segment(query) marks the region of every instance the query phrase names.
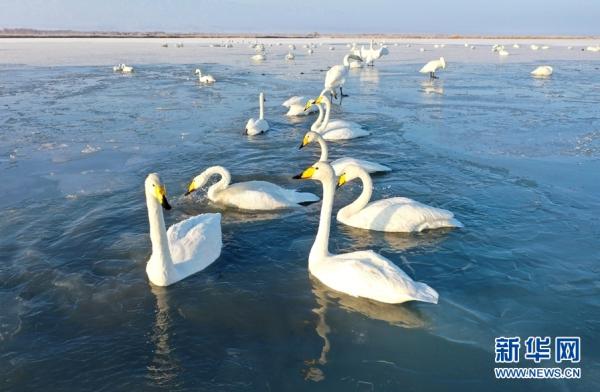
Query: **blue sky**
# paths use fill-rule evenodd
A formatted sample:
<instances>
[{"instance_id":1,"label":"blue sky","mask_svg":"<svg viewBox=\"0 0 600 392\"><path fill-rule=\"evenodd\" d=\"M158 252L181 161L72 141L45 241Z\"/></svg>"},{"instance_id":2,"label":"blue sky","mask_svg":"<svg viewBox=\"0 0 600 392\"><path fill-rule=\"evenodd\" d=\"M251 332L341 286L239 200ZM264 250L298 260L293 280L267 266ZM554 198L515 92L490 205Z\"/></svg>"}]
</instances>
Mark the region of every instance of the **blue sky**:
<instances>
[{"instance_id":1,"label":"blue sky","mask_svg":"<svg viewBox=\"0 0 600 392\"><path fill-rule=\"evenodd\" d=\"M47 29L195 32L263 32L301 33L313 31L359 33L373 32L390 33L526 34L585 35L600 35L600 0L431 0L427 1L377 0L353 1L349 0L297 1L272 0L43 0L0 0L0 27L26 27Z\"/></svg>"}]
</instances>

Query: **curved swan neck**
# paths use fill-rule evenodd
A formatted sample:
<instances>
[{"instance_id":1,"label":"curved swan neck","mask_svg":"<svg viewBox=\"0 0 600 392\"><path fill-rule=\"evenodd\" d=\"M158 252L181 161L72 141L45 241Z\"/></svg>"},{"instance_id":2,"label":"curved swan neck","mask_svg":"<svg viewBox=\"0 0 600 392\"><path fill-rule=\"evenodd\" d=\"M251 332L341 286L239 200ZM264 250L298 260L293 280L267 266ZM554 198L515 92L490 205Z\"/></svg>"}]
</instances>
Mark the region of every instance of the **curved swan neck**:
<instances>
[{"instance_id":1,"label":"curved swan neck","mask_svg":"<svg viewBox=\"0 0 600 392\"><path fill-rule=\"evenodd\" d=\"M327 161L328 159L328 147L324 139L320 134L316 134L315 136L317 141L320 146L321 150L320 161Z\"/></svg>"},{"instance_id":2,"label":"curved swan neck","mask_svg":"<svg viewBox=\"0 0 600 392\"><path fill-rule=\"evenodd\" d=\"M321 104L316 103L313 105L316 105L319 111L319 114L317 118L313 124L311 126L311 130L316 131L319 127L323 119L323 109Z\"/></svg>"},{"instance_id":3,"label":"curved swan neck","mask_svg":"<svg viewBox=\"0 0 600 392\"><path fill-rule=\"evenodd\" d=\"M309 266L330 255L328 247L330 231L331 217L335 192L335 178L333 175L322 182L323 190L323 196L318 231L309 255Z\"/></svg>"},{"instance_id":4,"label":"curved swan neck","mask_svg":"<svg viewBox=\"0 0 600 392\"><path fill-rule=\"evenodd\" d=\"M348 54L344 56L343 60L343 64L345 67L349 67L349 57L350 55Z\"/></svg>"},{"instance_id":5,"label":"curved swan neck","mask_svg":"<svg viewBox=\"0 0 600 392\"><path fill-rule=\"evenodd\" d=\"M150 264L158 264L158 267L162 270L166 270L172 266L172 260L169 248L166 230L164 220L163 211L157 199L150 193L146 190L146 197L150 230L150 235L152 246L152 255L149 261Z\"/></svg>"},{"instance_id":6,"label":"curved swan neck","mask_svg":"<svg viewBox=\"0 0 600 392\"><path fill-rule=\"evenodd\" d=\"M350 216L355 214L362 210L369 202L372 195L373 184L370 175L365 171L361 168L359 168L359 177L362 182L362 191L358 198L353 202L340 210L339 213L344 216Z\"/></svg>"},{"instance_id":7,"label":"curved swan neck","mask_svg":"<svg viewBox=\"0 0 600 392\"><path fill-rule=\"evenodd\" d=\"M227 188L231 181L231 176L229 171L225 168L221 166L214 166L209 168L204 172L207 177L207 180L214 175L220 175L221 179L216 183L209 187L207 194L209 198L213 199L217 193Z\"/></svg>"},{"instance_id":8,"label":"curved swan neck","mask_svg":"<svg viewBox=\"0 0 600 392\"><path fill-rule=\"evenodd\" d=\"M320 132L324 131L328 128L327 127L329 121L331 108L331 103L329 99L326 95L323 95L323 100L325 103L325 116L317 131Z\"/></svg>"},{"instance_id":9,"label":"curved swan neck","mask_svg":"<svg viewBox=\"0 0 600 392\"><path fill-rule=\"evenodd\" d=\"M259 97L259 101L260 115L259 117L260 119L264 119L264 94L262 93L260 93Z\"/></svg>"}]
</instances>

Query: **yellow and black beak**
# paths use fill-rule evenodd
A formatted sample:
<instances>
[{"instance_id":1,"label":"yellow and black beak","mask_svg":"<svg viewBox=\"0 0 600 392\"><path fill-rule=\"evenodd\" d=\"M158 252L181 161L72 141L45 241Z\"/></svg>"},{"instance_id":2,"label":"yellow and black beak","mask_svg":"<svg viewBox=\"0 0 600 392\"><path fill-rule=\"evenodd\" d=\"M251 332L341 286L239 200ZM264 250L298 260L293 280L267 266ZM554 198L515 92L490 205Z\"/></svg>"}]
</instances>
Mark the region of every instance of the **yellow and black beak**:
<instances>
[{"instance_id":1,"label":"yellow and black beak","mask_svg":"<svg viewBox=\"0 0 600 392\"><path fill-rule=\"evenodd\" d=\"M339 178L338 180L337 187L338 188L345 184L347 182L346 179L346 175L344 174L342 174Z\"/></svg>"},{"instance_id":2,"label":"yellow and black beak","mask_svg":"<svg viewBox=\"0 0 600 392\"><path fill-rule=\"evenodd\" d=\"M166 189L164 185L160 186L155 186L155 195L157 199L161 205L165 210L170 210L171 208L170 204L168 202L166 194Z\"/></svg>"},{"instance_id":3,"label":"yellow and black beak","mask_svg":"<svg viewBox=\"0 0 600 392\"><path fill-rule=\"evenodd\" d=\"M321 95L315 100L315 104L321 104L322 102L323 96Z\"/></svg>"},{"instance_id":4,"label":"yellow and black beak","mask_svg":"<svg viewBox=\"0 0 600 392\"><path fill-rule=\"evenodd\" d=\"M307 110L312 106L313 102L312 100L308 100L305 105L304 110L305 111Z\"/></svg>"},{"instance_id":5,"label":"yellow and black beak","mask_svg":"<svg viewBox=\"0 0 600 392\"><path fill-rule=\"evenodd\" d=\"M299 147L299 149L301 149L307 145L309 144L308 136L306 134L301 144Z\"/></svg>"},{"instance_id":6,"label":"yellow and black beak","mask_svg":"<svg viewBox=\"0 0 600 392\"><path fill-rule=\"evenodd\" d=\"M189 185L188 188L187 193L186 191L185 196L187 196L193 192L197 189L193 180Z\"/></svg>"},{"instance_id":7,"label":"yellow and black beak","mask_svg":"<svg viewBox=\"0 0 600 392\"><path fill-rule=\"evenodd\" d=\"M293 179L309 179L313 176L316 169L312 166L308 168L301 173L293 177Z\"/></svg>"}]
</instances>

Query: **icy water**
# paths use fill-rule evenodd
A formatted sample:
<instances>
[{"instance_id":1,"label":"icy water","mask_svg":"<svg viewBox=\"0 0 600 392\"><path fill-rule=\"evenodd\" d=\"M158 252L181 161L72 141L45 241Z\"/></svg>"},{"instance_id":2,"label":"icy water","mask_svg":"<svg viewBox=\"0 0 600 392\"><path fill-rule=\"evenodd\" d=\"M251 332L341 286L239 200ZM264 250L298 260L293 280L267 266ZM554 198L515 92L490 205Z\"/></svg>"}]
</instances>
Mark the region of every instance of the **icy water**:
<instances>
[{"instance_id":1,"label":"icy water","mask_svg":"<svg viewBox=\"0 0 600 392\"><path fill-rule=\"evenodd\" d=\"M313 118L287 119L280 103L292 95L318 95L326 67L340 62L346 48L342 45L317 47L312 58L298 45L296 62L285 62L286 45L268 47L268 61L252 65L247 43L230 48L209 48L205 41L187 42L184 48L160 48L161 41L6 41L0 41L0 163L2 191L0 234L0 389L4 391L258 390L389 391L498 390L597 391L600 380L600 55L553 45L548 51L512 50L508 59L500 59L484 45L473 51L457 45L435 50L428 42L390 47L391 53L371 69L351 70L345 90L349 95L334 116L359 122L373 133L367 138L329 145L332 156L360 156L392 166L393 173L374 177L376 198L402 195L453 211L466 228L406 235L375 233L332 224L331 251L374 249L392 260L414 278L430 285L440 293L440 304L384 305L332 292L309 276L306 259L316 232L320 203L298 210L264 214L220 209L206 201L203 191L192 197L183 197L188 180L210 165L220 164L231 170L234 181L261 179L321 194L318 183L293 181L291 177L317 160L317 148L297 149ZM149 172L160 172L174 209L166 214L167 225L206 211L222 211L224 252L209 268L168 288L151 287L144 272L150 249L143 182ZM581 381L497 381L493 377L495 336L582 336ZM257 115L259 90L266 93L266 117L273 128L267 135L251 138L241 135L247 118ZM423 61L445 55L449 66L433 84L416 72ZM335 210L359 195L360 185L353 183L337 191ZM553 65L556 73L549 79L532 79L528 72L544 62ZM214 86L199 86L191 72L198 66L218 79ZM110 67L122 61L137 67L134 75L115 75Z\"/></svg>"}]
</instances>

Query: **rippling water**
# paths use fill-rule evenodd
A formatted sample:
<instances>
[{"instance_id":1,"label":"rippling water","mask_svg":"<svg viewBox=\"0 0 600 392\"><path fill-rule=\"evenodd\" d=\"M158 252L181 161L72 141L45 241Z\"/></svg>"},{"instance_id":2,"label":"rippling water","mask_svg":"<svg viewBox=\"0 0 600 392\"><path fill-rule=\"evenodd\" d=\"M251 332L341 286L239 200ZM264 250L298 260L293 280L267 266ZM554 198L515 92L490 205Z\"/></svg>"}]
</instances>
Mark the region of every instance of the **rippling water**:
<instances>
[{"instance_id":1,"label":"rippling water","mask_svg":"<svg viewBox=\"0 0 600 392\"><path fill-rule=\"evenodd\" d=\"M298 210L265 214L223 210L224 249L220 258L207 269L167 289L149 286L144 268L150 252L143 182L148 172L159 171L175 208L166 215L167 225L201 212L219 210L199 194L193 198L182 197L188 180L210 165L225 165L236 180L261 179L320 193L318 184L290 179L318 157L316 148L296 149L312 118L288 119L279 103L291 96L319 93L325 69L345 53L339 44L334 52L319 48L312 59L300 54L294 63L284 63L285 46L270 48L270 59L263 65L251 65L246 45L229 50L196 45L164 49L153 43L99 48L107 59L51 66L8 64L0 66L0 166L3 191L0 226L0 384L3 390L197 390L503 390L591 390L600 384L600 113L600 58L564 55L566 48L556 48L555 75L547 80L532 79L528 73L537 62L516 56L506 61L455 61L433 84L414 71L421 61L438 53L396 48L373 69L352 70L345 89L350 95L334 115L361 123L372 132L372 137L330 145L331 155L364 157L392 166L392 173L375 177L375 197L405 196L454 211L466 228L405 235L369 232L333 224L331 251L375 249L440 292L440 304L383 305L334 293L309 276L306 259L317 228L320 203ZM499 336L582 336L582 378L578 381L501 382L493 380L493 338ZM266 116L273 130L263 136L250 139L241 134L247 118L257 115L258 91L266 91ZM128 51L137 62L135 75L115 75L105 63L121 62ZM219 80L214 86L199 86L191 73L198 64ZM338 190L336 208L350 202L361 189L356 183ZM74 47L82 59L94 46ZM43 45L29 44L33 52Z\"/></svg>"}]
</instances>

